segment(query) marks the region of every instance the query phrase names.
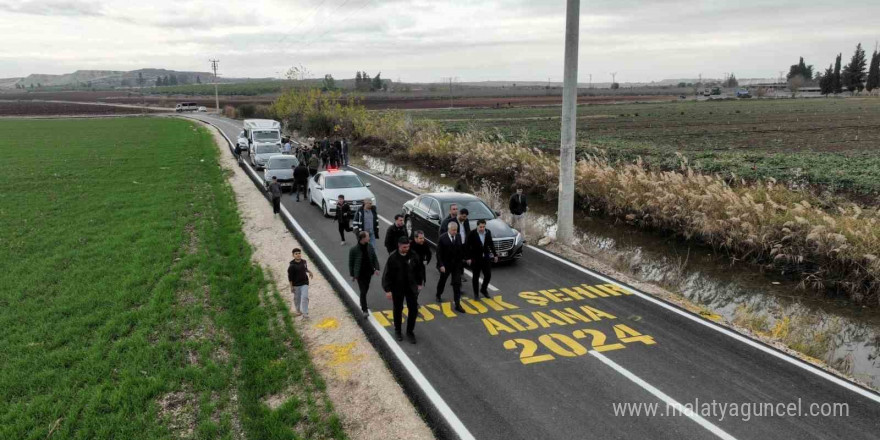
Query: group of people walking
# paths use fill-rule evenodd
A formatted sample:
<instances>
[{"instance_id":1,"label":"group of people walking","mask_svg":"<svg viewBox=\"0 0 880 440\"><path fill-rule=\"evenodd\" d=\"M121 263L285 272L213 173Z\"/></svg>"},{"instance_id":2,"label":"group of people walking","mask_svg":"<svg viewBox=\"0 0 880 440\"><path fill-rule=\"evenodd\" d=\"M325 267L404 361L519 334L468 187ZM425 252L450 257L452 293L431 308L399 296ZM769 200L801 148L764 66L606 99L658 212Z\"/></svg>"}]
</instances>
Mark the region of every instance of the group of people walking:
<instances>
[{"instance_id":1,"label":"group of people walking","mask_svg":"<svg viewBox=\"0 0 880 440\"><path fill-rule=\"evenodd\" d=\"M452 286L454 309L460 313L466 313L461 304L463 274L466 266L472 270L473 296L475 300L482 296L490 298L488 289L492 274L492 264L499 261L491 231L486 228L486 220L476 220L476 227L472 230L468 219L469 211L454 204L449 207L449 215L441 223L435 263L439 276L435 296L440 303L447 283ZM384 246L389 255L382 273L381 284L386 296L393 301L393 316L395 335L399 341L404 338L402 314L404 305L407 309L406 336L412 343L416 342L414 331L418 310L418 300L427 280L426 269L434 257L423 231L415 231L409 236L404 223L404 215L396 214L393 223L385 230ZM364 316L368 315L367 297L372 277L378 275L382 269L377 256L376 241L379 237L378 215L375 207L368 198L353 215L353 229L357 232L358 243L348 251L349 274L358 286L360 297L360 306ZM343 245L351 210L341 196L337 204L336 220Z\"/></svg>"},{"instance_id":2,"label":"group of people walking","mask_svg":"<svg viewBox=\"0 0 880 440\"><path fill-rule=\"evenodd\" d=\"M357 243L348 250L349 277L358 285L360 306L365 318L369 315L367 296L373 277L381 275L381 287L386 296L393 304L392 312L395 336L399 341L403 341L403 308L407 308L406 331L405 336L411 343L416 344L415 327L419 305L419 296L427 281L426 269L433 259L439 275L435 293L436 301L441 302L447 283L452 286L454 309L460 313L466 313L461 304L463 294L462 281L465 268L469 267L472 272L473 299L478 300L480 295L490 299L489 288L492 275L492 265L500 261L491 232L486 226L486 220L478 218L472 230L468 209L459 209L456 204L450 205L448 216L441 221L435 258L423 231L413 231L412 235L408 234L403 214L395 214L393 223L386 229L383 244L389 255L382 268L375 243L380 237L379 215L371 199L367 198L354 211L350 202L339 194L333 220L337 225L341 246L346 244L346 233L354 231ZM308 279L312 274L296 249L288 271L298 315L308 316ZM510 199L510 208L515 220L519 220L528 208L526 199L520 188Z\"/></svg>"},{"instance_id":3,"label":"group of people walking","mask_svg":"<svg viewBox=\"0 0 880 440\"><path fill-rule=\"evenodd\" d=\"M321 141L315 140L311 146L303 145L293 148L289 143L285 144L285 154L294 154L300 162L307 163L307 166L316 173L319 168L326 169L332 169L349 165L349 155L350 143L344 138L339 138L332 141L325 136Z\"/></svg>"}]
</instances>

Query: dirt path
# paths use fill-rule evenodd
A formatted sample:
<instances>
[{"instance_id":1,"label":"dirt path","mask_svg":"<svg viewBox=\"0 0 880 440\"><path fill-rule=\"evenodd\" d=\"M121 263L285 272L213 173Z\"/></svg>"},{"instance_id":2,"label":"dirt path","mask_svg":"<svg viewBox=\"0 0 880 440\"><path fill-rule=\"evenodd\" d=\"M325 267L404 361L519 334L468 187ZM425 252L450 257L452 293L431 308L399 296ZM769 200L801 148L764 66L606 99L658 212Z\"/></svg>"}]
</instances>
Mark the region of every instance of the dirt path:
<instances>
[{"instance_id":1,"label":"dirt path","mask_svg":"<svg viewBox=\"0 0 880 440\"><path fill-rule=\"evenodd\" d=\"M310 318L306 321L296 317L296 326L306 343L310 356L327 385L328 394L342 420L345 430L352 439L434 439L434 435L417 412L343 303L311 260L307 258L315 275L310 284ZM214 135L220 154L221 167L228 172L228 181L233 187L243 223L242 228L254 251L253 259L274 279L291 312L293 308L286 273L292 248L301 247L281 220L273 215L269 204L229 153L224 139L214 127L207 126ZM282 403L273 395L274 405Z\"/></svg>"}]
</instances>

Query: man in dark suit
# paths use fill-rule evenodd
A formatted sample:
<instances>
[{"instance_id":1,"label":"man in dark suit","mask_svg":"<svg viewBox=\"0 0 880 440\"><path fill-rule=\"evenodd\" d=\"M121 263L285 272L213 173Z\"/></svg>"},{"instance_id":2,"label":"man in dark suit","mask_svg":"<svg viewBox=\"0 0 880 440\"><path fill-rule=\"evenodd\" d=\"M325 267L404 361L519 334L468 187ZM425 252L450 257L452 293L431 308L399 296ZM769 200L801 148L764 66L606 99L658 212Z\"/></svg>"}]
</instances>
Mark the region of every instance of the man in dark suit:
<instances>
[{"instance_id":1,"label":"man in dark suit","mask_svg":"<svg viewBox=\"0 0 880 440\"><path fill-rule=\"evenodd\" d=\"M414 332L415 323L418 318L418 295L425 282L425 269L418 255L410 250L409 240L405 237L400 237L398 243L398 249L389 256L385 268L382 279L382 285L387 297L393 301L393 318L395 330L395 335L398 341L403 340L402 329L402 311L405 303L408 311L407 316L407 336L410 342L415 344L416 340Z\"/></svg>"},{"instance_id":2,"label":"man in dark suit","mask_svg":"<svg viewBox=\"0 0 880 440\"><path fill-rule=\"evenodd\" d=\"M458 223L454 222L449 222L447 232L441 235L438 241L437 258L437 267L440 273L437 289L436 298L438 302L442 301L442 295L447 279L451 278L451 283L454 294L454 298L455 310L461 313L465 313L460 304L461 296L461 281L463 270L463 264L467 258L464 246L458 236ZM469 265L471 261L466 261Z\"/></svg>"},{"instance_id":3,"label":"man in dark suit","mask_svg":"<svg viewBox=\"0 0 880 440\"><path fill-rule=\"evenodd\" d=\"M447 233L448 229L449 222L458 223L458 205L454 203L449 206L449 214L441 223L440 227L438 231L438 237L443 235Z\"/></svg>"},{"instance_id":4,"label":"man in dark suit","mask_svg":"<svg viewBox=\"0 0 880 440\"><path fill-rule=\"evenodd\" d=\"M487 298L491 297L490 296L487 289L491 279L491 265L498 262L497 252L492 237L491 231L486 228L486 222L483 218L477 221L477 229L471 231L466 241L467 255L471 261L470 266L473 274L472 278L473 294L476 301L479 297L480 292ZM483 275L483 281L480 289L479 278L481 271Z\"/></svg>"}]
</instances>

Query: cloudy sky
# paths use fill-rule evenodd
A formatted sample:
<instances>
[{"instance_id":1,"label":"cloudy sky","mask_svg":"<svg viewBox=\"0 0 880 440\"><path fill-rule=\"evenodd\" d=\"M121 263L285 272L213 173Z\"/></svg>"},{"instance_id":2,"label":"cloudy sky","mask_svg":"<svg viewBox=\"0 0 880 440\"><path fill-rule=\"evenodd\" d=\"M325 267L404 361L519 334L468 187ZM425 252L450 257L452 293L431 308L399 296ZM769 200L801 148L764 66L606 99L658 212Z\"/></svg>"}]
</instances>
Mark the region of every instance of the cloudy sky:
<instances>
[{"instance_id":1,"label":"cloudy sky","mask_svg":"<svg viewBox=\"0 0 880 440\"><path fill-rule=\"evenodd\" d=\"M207 71L210 57L220 59L221 75L233 77L281 76L291 65L304 65L317 76L329 73L338 78L352 77L356 70L381 71L384 78L428 82L456 76L462 81L507 80L562 81L565 0L244 0L0 0L0 77L24 76L31 73L65 73L80 69L129 70L146 67ZM840 51L846 60L860 41L870 54L880 34L876 21L863 18L880 16L880 0L849 0L845 9L827 1L751 0L581 0L579 81L608 81L614 71L619 82L660 80L665 78L720 77L726 72L735 72L738 77L774 77L803 55L809 64L826 67Z\"/></svg>"}]
</instances>

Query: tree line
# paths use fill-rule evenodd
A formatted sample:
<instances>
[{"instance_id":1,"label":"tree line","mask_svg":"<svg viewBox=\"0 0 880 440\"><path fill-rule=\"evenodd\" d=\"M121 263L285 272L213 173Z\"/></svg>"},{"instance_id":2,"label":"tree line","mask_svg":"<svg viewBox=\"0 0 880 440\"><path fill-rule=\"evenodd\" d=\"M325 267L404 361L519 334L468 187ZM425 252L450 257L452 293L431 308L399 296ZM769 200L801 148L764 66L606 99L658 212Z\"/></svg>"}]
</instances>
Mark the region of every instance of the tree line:
<instances>
[{"instance_id":1,"label":"tree line","mask_svg":"<svg viewBox=\"0 0 880 440\"><path fill-rule=\"evenodd\" d=\"M155 83L156 86L172 86L189 84L189 78L185 75L179 75L169 74L171 75L159 76L157 77ZM202 83L199 75L197 75L195 80L195 84L200 84ZM139 76L139 80L143 77Z\"/></svg>"},{"instance_id":2,"label":"tree line","mask_svg":"<svg viewBox=\"0 0 880 440\"><path fill-rule=\"evenodd\" d=\"M880 89L880 54L875 48L869 63L865 51L859 42L848 64L842 66L842 53L838 54L835 59L824 72L818 71L814 73L813 65L806 65L802 56L798 64L792 65L786 78L789 84L789 88L794 92L804 85L811 82L819 85L822 95L839 94L845 90L853 94L860 93L864 90L871 92L876 89Z\"/></svg>"}]
</instances>

